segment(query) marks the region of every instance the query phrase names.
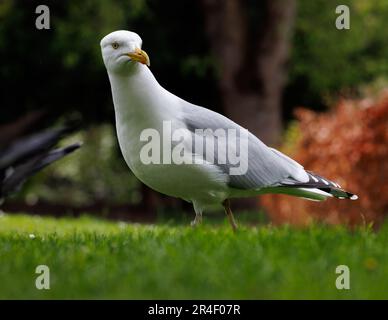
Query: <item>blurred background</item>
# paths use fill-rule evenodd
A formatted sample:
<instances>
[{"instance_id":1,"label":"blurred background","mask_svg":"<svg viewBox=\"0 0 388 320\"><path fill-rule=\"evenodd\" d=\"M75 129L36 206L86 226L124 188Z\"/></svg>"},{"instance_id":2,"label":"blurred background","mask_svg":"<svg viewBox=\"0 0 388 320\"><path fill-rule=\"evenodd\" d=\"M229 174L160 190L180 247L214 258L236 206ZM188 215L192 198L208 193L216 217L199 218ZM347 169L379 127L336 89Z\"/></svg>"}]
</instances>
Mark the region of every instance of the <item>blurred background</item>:
<instances>
[{"instance_id":1,"label":"blurred background","mask_svg":"<svg viewBox=\"0 0 388 320\"><path fill-rule=\"evenodd\" d=\"M5 140L69 122L77 124L80 130L64 140L61 145L83 140L83 148L42 171L27 182L19 193L6 200L1 209L7 212L21 212L56 215L80 215L85 213L113 219L152 222L162 216L179 219L183 212L193 217L192 207L179 200L163 196L140 184L128 169L120 153L115 134L113 108L109 83L101 56L99 42L103 36L115 30L124 29L138 32L143 40L143 49L150 55L152 72L165 88L188 101L220 112L247 128L269 145L276 147L303 164L305 168L327 177L360 196L358 201L329 200L322 204L278 195L267 195L256 199L235 201L231 204L241 213L246 213L255 222L270 221L275 224L289 223L303 226L317 220L331 224L381 224L388 211L388 50L388 2L384 0L354 0L350 1L320 0L264 0L260 1L218 0L183 1L125 0L44 1L50 10L50 30L38 30L35 26L37 1L0 0L0 107L0 140ZM350 7L350 30L338 30L335 26L336 8L340 3Z\"/></svg>"}]
</instances>

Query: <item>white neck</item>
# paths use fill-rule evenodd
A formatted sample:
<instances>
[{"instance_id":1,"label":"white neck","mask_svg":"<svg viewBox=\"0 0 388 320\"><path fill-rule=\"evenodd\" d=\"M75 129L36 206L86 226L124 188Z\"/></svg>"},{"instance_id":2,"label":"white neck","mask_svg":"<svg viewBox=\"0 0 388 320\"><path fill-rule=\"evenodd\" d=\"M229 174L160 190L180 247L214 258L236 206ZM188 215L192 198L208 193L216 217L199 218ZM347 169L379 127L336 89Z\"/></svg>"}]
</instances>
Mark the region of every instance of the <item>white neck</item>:
<instances>
[{"instance_id":1,"label":"white neck","mask_svg":"<svg viewBox=\"0 0 388 320\"><path fill-rule=\"evenodd\" d=\"M109 73L109 77L111 85L112 93L116 116L116 121L118 125L123 121L127 124L135 122L139 122L150 125L155 124L152 120L159 120L158 122L164 118L169 119L168 114L174 111L176 104L177 97L166 90L160 85L148 67L141 64L135 64L135 69L129 74L113 74Z\"/></svg>"},{"instance_id":2,"label":"white neck","mask_svg":"<svg viewBox=\"0 0 388 320\"><path fill-rule=\"evenodd\" d=\"M116 129L118 138L124 157L131 168L135 168L134 161L139 161L133 157L138 157L141 145L140 140L140 135L143 130L151 128L157 130L162 133L164 120L170 120L174 118L180 110L180 99L160 86L150 70L145 65L137 64L135 69L129 74L109 74L115 111L116 121Z\"/></svg>"},{"instance_id":3,"label":"white neck","mask_svg":"<svg viewBox=\"0 0 388 320\"><path fill-rule=\"evenodd\" d=\"M150 95L158 94L161 89L159 84L151 72L146 66L139 64L133 66L137 69L133 70L132 69L130 74L116 74L108 73L110 81L114 105L116 114L119 113L137 112L138 105Z\"/></svg>"}]
</instances>

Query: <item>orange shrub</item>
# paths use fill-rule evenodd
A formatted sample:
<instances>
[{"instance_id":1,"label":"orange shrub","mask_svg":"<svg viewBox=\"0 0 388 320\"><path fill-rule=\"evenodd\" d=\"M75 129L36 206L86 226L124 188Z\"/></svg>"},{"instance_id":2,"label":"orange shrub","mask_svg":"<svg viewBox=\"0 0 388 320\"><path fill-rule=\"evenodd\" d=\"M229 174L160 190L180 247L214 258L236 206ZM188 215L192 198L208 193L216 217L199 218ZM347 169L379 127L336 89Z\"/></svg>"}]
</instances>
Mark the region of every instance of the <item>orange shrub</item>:
<instances>
[{"instance_id":1,"label":"orange shrub","mask_svg":"<svg viewBox=\"0 0 388 320\"><path fill-rule=\"evenodd\" d=\"M283 195L266 195L260 197L260 202L267 210L274 223L290 223L300 225L304 225L317 220L332 224L344 223L350 225L373 222L378 226L388 213L388 92L382 92L377 99L347 100L342 100L330 113L320 114L301 108L297 110L296 115L299 121L300 136L290 156L299 162L307 169L337 182L345 189L358 195L359 199L354 201L331 198L323 202L315 202Z\"/></svg>"}]
</instances>

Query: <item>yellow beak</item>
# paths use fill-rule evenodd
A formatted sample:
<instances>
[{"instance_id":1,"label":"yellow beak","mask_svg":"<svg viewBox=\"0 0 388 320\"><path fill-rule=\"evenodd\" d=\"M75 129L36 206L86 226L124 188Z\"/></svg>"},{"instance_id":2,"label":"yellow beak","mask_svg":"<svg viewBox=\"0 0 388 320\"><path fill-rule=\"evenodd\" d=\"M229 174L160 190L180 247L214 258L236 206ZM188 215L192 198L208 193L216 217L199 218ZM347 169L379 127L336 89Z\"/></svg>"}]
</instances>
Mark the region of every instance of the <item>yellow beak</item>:
<instances>
[{"instance_id":1,"label":"yellow beak","mask_svg":"<svg viewBox=\"0 0 388 320\"><path fill-rule=\"evenodd\" d=\"M144 51L138 48L136 48L135 51L127 54L132 60L139 62L148 66L150 66L150 60L148 54Z\"/></svg>"}]
</instances>

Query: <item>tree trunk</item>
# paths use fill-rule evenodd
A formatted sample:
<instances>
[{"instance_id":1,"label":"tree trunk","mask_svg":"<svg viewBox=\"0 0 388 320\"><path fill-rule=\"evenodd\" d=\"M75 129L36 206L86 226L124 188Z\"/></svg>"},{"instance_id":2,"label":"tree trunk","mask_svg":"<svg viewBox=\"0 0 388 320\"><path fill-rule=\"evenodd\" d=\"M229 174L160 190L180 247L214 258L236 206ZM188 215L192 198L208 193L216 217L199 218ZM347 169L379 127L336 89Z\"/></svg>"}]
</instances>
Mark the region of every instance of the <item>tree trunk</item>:
<instances>
[{"instance_id":1,"label":"tree trunk","mask_svg":"<svg viewBox=\"0 0 388 320\"><path fill-rule=\"evenodd\" d=\"M256 4L255 12L248 12L247 2L239 0L202 0L205 15L206 29L213 51L220 64L220 75L219 86L225 114L233 120L246 128L266 143L273 146L280 142L282 124L281 117L281 98L286 76L285 65L288 57L291 32L295 14L295 0L285 2L281 0L265 0ZM252 13L259 14L259 19L252 18Z\"/></svg>"}]
</instances>

